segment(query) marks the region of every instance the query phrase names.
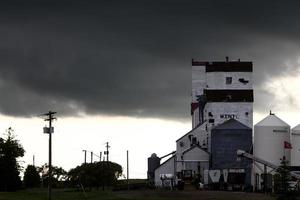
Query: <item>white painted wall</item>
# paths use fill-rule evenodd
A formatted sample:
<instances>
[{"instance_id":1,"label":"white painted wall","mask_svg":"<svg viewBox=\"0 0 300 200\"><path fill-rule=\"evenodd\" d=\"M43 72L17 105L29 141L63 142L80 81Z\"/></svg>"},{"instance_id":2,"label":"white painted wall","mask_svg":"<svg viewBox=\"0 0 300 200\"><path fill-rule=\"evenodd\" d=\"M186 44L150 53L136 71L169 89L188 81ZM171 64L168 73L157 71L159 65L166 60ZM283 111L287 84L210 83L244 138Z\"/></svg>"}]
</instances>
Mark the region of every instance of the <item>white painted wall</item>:
<instances>
[{"instance_id":1,"label":"white painted wall","mask_svg":"<svg viewBox=\"0 0 300 200\"><path fill-rule=\"evenodd\" d=\"M176 169L177 172L181 172L183 170L192 170L194 174L198 172L198 166L200 166L200 172L202 179L204 176L204 170L209 169L209 154L205 151L197 147L195 147L183 154L176 154L177 158L177 162Z\"/></svg>"},{"instance_id":2,"label":"white painted wall","mask_svg":"<svg viewBox=\"0 0 300 200\"><path fill-rule=\"evenodd\" d=\"M208 89L252 89L252 72L210 72L206 73L206 84ZM226 77L232 77L232 83L230 84L226 84ZM241 78L242 78L249 81L248 83L244 84L238 80Z\"/></svg>"},{"instance_id":3,"label":"white painted wall","mask_svg":"<svg viewBox=\"0 0 300 200\"><path fill-rule=\"evenodd\" d=\"M197 147L196 147L192 149L183 154L183 160L190 161L194 160L205 161L209 161L209 154L205 151Z\"/></svg>"},{"instance_id":4,"label":"white painted wall","mask_svg":"<svg viewBox=\"0 0 300 200\"><path fill-rule=\"evenodd\" d=\"M155 177L154 182L155 180L155 186L160 187L162 186L162 182L160 178L160 175L163 174L173 174L174 176L174 168L175 162L174 164L175 158L176 157L173 157L171 158L161 165L155 170Z\"/></svg>"},{"instance_id":5,"label":"white painted wall","mask_svg":"<svg viewBox=\"0 0 300 200\"><path fill-rule=\"evenodd\" d=\"M208 124L216 126L226 121L232 117L234 116L235 119L247 126L251 128L253 127L253 103L249 102L214 102L212 103L207 103L204 110L204 119L208 121L210 119L214 119L214 124ZM211 112L213 116L214 117L209 117L209 112ZM225 117L221 118L221 116L222 115ZM248 115L245 115L247 111Z\"/></svg>"},{"instance_id":6,"label":"white painted wall","mask_svg":"<svg viewBox=\"0 0 300 200\"><path fill-rule=\"evenodd\" d=\"M203 143L203 141L207 141L207 147L209 152L210 150L210 139L211 135L210 133L212 128L218 125L223 123L229 119L233 117L237 120L250 128L254 127L253 126L253 102L212 102L206 104L204 110L204 119L206 122L199 127L192 131L189 135L192 134L196 136L201 146ZM197 109L192 118L193 120L193 127L195 127L199 122L199 109ZM177 141L177 151L184 151L187 147L183 148L179 147L179 142L181 141ZM187 136L186 136L180 140L185 144L189 141ZM209 119L214 119L214 123L209 123ZM210 111L213 116L208 116ZM207 125L207 130L206 128Z\"/></svg>"},{"instance_id":7,"label":"white painted wall","mask_svg":"<svg viewBox=\"0 0 300 200\"><path fill-rule=\"evenodd\" d=\"M228 89L251 90L253 82L252 77L252 72L205 72L205 66L192 66L192 102L197 102L197 95L203 94L203 90L207 88L210 89L219 89L217 90ZM253 102L216 102L214 103L207 103L205 107L206 111L204 115L205 120L209 119L208 115L209 111L213 113L216 122L212 125L219 125L230 118L221 118L220 115L235 115L237 120L251 128L253 127ZM194 128L199 122L199 109L196 109L192 117L192 127ZM232 77L232 84L226 84L226 77ZM250 81L246 84L244 84L238 80L241 78ZM244 114L248 111L248 115Z\"/></svg>"},{"instance_id":8,"label":"white painted wall","mask_svg":"<svg viewBox=\"0 0 300 200\"><path fill-rule=\"evenodd\" d=\"M183 152L191 147L191 143L189 139L189 135L194 135L192 136L196 137L197 143L199 140L199 145L202 147L207 147L201 145L206 142L207 134L208 134L205 130L206 123L205 123L191 131L187 134L183 136L183 137L176 141L176 154L180 156L181 156Z\"/></svg>"},{"instance_id":9,"label":"white painted wall","mask_svg":"<svg viewBox=\"0 0 300 200\"><path fill-rule=\"evenodd\" d=\"M233 117L237 120L250 128L254 127L253 126L253 103L249 102L214 102L212 103L207 103L204 110L204 118L207 122L208 138L208 150L210 153L211 145L211 130L212 128L221 124ZM214 119L214 123L209 123L209 119ZM213 116L208 116L210 111ZM248 115L245 115L247 111ZM223 118L220 116L223 115Z\"/></svg>"},{"instance_id":10,"label":"white painted wall","mask_svg":"<svg viewBox=\"0 0 300 200\"><path fill-rule=\"evenodd\" d=\"M280 165L280 159L285 155L287 160L290 161L290 150L286 149L284 149L284 141L290 142L290 132L289 127L283 126L254 126L254 156L256 156L267 161L271 162L276 165Z\"/></svg>"},{"instance_id":11,"label":"white painted wall","mask_svg":"<svg viewBox=\"0 0 300 200\"><path fill-rule=\"evenodd\" d=\"M192 102L197 102L197 95L202 95L203 93L203 89L206 88L206 77L205 66L192 66Z\"/></svg>"},{"instance_id":12,"label":"white painted wall","mask_svg":"<svg viewBox=\"0 0 300 200\"><path fill-rule=\"evenodd\" d=\"M192 117L192 128L195 128L199 123L199 108L195 109L193 114Z\"/></svg>"}]
</instances>

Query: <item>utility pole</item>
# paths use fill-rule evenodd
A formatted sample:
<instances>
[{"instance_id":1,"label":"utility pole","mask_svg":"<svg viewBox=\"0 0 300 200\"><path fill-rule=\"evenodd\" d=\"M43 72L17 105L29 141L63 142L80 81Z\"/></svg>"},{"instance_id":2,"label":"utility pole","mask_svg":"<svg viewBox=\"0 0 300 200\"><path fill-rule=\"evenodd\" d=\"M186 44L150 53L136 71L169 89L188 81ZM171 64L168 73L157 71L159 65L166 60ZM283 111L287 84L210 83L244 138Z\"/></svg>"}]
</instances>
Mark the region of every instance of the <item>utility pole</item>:
<instances>
[{"instance_id":1,"label":"utility pole","mask_svg":"<svg viewBox=\"0 0 300 200\"><path fill-rule=\"evenodd\" d=\"M109 160L109 149L110 147L108 142L106 142L106 151L107 163Z\"/></svg>"},{"instance_id":2,"label":"utility pole","mask_svg":"<svg viewBox=\"0 0 300 200\"><path fill-rule=\"evenodd\" d=\"M33 166L35 166L35 155L33 155Z\"/></svg>"},{"instance_id":3,"label":"utility pole","mask_svg":"<svg viewBox=\"0 0 300 200\"><path fill-rule=\"evenodd\" d=\"M52 133L54 132L54 128L52 126L52 121L55 119L54 114L58 113L56 112L49 111L49 112L42 115L48 117L43 121L49 121L49 127L44 127L44 133L48 133L49 135L49 161L48 178L48 200L51 200L52 184Z\"/></svg>"},{"instance_id":4,"label":"utility pole","mask_svg":"<svg viewBox=\"0 0 300 200\"><path fill-rule=\"evenodd\" d=\"M100 156L99 159L101 163L102 154L101 150L100 152Z\"/></svg>"},{"instance_id":5,"label":"utility pole","mask_svg":"<svg viewBox=\"0 0 300 200\"><path fill-rule=\"evenodd\" d=\"M129 191L129 152L127 149L127 188Z\"/></svg>"},{"instance_id":6,"label":"utility pole","mask_svg":"<svg viewBox=\"0 0 300 200\"><path fill-rule=\"evenodd\" d=\"M84 153L84 164L86 164L86 156L87 150L82 150Z\"/></svg>"},{"instance_id":7,"label":"utility pole","mask_svg":"<svg viewBox=\"0 0 300 200\"><path fill-rule=\"evenodd\" d=\"M93 163L93 152L91 150L90 154L91 152L91 163Z\"/></svg>"}]
</instances>

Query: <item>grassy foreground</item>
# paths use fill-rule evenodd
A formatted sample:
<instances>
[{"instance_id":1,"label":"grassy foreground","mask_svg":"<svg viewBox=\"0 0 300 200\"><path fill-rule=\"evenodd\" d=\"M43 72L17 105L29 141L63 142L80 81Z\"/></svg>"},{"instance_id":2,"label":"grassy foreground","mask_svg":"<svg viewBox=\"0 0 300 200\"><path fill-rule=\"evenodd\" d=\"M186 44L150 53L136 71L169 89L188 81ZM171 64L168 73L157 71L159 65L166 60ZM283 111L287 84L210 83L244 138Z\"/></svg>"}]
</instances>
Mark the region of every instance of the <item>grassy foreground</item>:
<instances>
[{"instance_id":1,"label":"grassy foreground","mask_svg":"<svg viewBox=\"0 0 300 200\"><path fill-rule=\"evenodd\" d=\"M262 194L252 193L234 192L212 191L162 191L158 190L124 191L115 192L109 191L95 191L87 192L85 196L83 192L77 192L70 190L53 190L53 200L199 200L197 199L206 200L213 200L217 199L224 200L264 200L272 200L276 198L270 196L266 196ZM0 200L47 200L47 191L38 189L39 190L25 190L11 193L7 192L0 192Z\"/></svg>"}]
</instances>

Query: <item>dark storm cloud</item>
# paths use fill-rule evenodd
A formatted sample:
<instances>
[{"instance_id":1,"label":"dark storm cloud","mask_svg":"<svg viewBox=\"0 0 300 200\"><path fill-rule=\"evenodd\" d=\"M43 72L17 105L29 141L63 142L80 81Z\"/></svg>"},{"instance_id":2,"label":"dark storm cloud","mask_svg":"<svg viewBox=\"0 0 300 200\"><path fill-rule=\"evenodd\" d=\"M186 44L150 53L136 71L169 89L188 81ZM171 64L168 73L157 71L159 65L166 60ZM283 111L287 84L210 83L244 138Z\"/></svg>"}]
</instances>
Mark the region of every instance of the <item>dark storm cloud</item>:
<instances>
[{"instance_id":1,"label":"dark storm cloud","mask_svg":"<svg viewBox=\"0 0 300 200\"><path fill-rule=\"evenodd\" d=\"M272 99L272 93L263 92L264 83L284 73L289 73L298 68L297 61L299 53L299 2L286 4L275 1L173 1L103 1L99 3L83 1L79 2L69 1L46 2L32 1L1 3L0 12L0 90L1 94L0 111L5 114L14 115L33 115L53 109L64 115L73 115L78 113L139 116L179 118L184 119L189 117L191 85L191 58L197 58L203 60L224 60L226 55L234 59L250 60L254 62L254 75L257 99ZM257 111L265 109L260 100L255 105Z\"/></svg>"}]
</instances>

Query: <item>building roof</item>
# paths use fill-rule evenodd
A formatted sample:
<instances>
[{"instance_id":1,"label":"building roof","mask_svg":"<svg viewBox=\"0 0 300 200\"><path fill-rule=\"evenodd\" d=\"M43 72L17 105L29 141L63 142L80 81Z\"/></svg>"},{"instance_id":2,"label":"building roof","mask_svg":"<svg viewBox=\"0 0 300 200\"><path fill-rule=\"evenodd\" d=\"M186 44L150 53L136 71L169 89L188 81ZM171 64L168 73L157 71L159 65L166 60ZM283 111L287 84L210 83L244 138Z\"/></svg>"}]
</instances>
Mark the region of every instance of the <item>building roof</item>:
<instances>
[{"instance_id":1,"label":"building roof","mask_svg":"<svg viewBox=\"0 0 300 200\"><path fill-rule=\"evenodd\" d=\"M221 130L219 129L225 130L223 129L239 130L250 130L252 129L242 123L234 119L230 119L221 124L213 128L214 131L214 129Z\"/></svg>"},{"instance_id":2,"label":"building roof","mask_svg":"<svg viewBox=\"0 0 300 200\"><path fill-rule=\"evenodd\" d=\"M281 126L290 127L287 123L282 120L274 114L271 114L269 115L255 125L256 126Z\"/></svg>"},{"instance_id":3,"label":"building roof","mask_svg":"<svg viewBox=\"0 0 300 200\"><path fill-rule=\"evenodd\" d=\"M176 142L183 138L184 137L191 133L205 123L207 121L204 121L201 125L200 123L191 130L178 139L177 138Z\"/></svg>"},{"instance_id":4,"label":"building roof","mask_svg":"<svg viewBox=\"0 0 300 200\"><path fill-rule=\"evenodd\" d=\"M295 134L299 135L300 133L300 124L298 125L293 128L291 132L293 134Z\"/></svg>"},{"instance_id":5,"label":"building roof","mask_svg":"<svg viewBox=\"0 0 300 200\"><path fill-rule=\"evenodd\" d=\"M206 150L202 149L199 145L194 145L192 146L188 149L184 150L182 153L183 154L187 153L195 148L198 148L205 152L209 154Z\"/></svg>"},{"instance_id":6,"label":"building roof","mask_svg":"<svg viewBox=\"0 0 300 200\"><path fill-rule=\"evenodd\" d=\"M154 169L154 171L159 168L165 164L173 158L176 156L174 155L172 156L162 163L157 167Z\"/></svg>"}]
</instances>

